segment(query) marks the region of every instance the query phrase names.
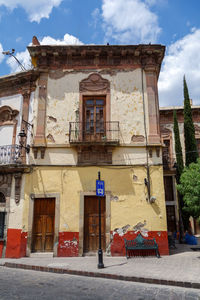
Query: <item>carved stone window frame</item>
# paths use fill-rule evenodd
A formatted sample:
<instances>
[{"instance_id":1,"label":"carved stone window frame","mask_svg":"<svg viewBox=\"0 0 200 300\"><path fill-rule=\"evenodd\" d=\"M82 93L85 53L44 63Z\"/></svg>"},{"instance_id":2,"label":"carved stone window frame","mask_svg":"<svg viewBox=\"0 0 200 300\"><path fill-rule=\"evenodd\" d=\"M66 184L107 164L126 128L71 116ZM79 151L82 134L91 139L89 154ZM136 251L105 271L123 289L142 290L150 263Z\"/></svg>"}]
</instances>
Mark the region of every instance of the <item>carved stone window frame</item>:
<instances>
[{"instance_id":1,"label":"carved stone window frame","mask_svg":"<svg viewBox=\"0 0 200 300\"><path fill-rule=\"evenodd\" d=\"M83 121L83 107L84 97L89 96L103 96L105 97L106 105L106 121L110 121L110 81L104 78L97 72L91 74L86 78L81 81L79 85L79 119L80 125Z\"/></svg>"},{"instance_id":2,"label":"carved stone window frame","mask_svg":"<svg viewBox=\"0 0 200 300\"><path fill-rule=\"evenodd\" d=\"M12 145L14 145L16 142L16 135L18 122L16 118L18 116L19 112L20 111L12 109L10 106L3 106L1 107L0 108L0 126L12 125L13 127ZM2 119L3 115L7 115L7 119L6 120Z\"/></svg>"}]
</instances>

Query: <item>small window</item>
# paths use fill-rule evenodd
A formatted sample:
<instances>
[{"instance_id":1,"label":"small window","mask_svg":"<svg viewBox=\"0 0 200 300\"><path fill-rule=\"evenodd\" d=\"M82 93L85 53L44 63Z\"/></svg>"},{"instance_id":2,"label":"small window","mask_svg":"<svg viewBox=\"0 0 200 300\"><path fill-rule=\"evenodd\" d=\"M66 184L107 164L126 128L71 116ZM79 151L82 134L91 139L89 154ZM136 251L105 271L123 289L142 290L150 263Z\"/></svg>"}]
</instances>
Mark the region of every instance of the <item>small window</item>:
<instances>
[{"instance_id":1,"label":"small window","mask_svg":"<svg viewBox=\"0 0 200 300\"><path fill-rule=\"evenodd\" d=\"M6 203L6 199L4 194L1 192L0 193L0 203Z\"/></svg>"},{"instance_id":2,"label":"small window","mask_svg":"<svg viewBox=\"0 0 200 300\"><path fill-rule=\"evenodd\" d=\"M4 231L5 221L5 212L0 212L0 239L3 239L4 235Z\"/></svg>"}]
</instances>

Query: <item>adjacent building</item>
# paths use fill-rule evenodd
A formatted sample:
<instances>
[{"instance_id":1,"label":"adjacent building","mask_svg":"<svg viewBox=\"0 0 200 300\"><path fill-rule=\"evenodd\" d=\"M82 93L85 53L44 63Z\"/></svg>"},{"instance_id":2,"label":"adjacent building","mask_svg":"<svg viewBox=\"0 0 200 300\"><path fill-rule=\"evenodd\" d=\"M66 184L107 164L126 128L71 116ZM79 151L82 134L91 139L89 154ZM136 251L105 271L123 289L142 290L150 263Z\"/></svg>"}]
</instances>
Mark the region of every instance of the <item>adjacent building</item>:
<instances>
[{"instance_id":1,"label":"adjacent building","mask_svg":"<svg viewBox=\"0 0 200 300\"><path fill-rule=\"evenodd\" d=\"M164 107L160 108L160 120L161 136L164 147L163 150L163 164L164 176L165 196L167 216L167 223L168 231L173 233L179 231L179 222L178 203L176 187L176 171L175 164L176 160L175 147L175 142L173 128L173 111L176 110L177 114L177 118L179 126L180 138L183 154L183 158L185 158L184 132L184 110L183 106L177 106L172 107ZM195 128L195 134L197 145L198 151L200 154L200 106L192 106L192 116ZM191 223L193 234L200 233L200 229L197 222L191 218Z\"/></svg>"}]
</instances>

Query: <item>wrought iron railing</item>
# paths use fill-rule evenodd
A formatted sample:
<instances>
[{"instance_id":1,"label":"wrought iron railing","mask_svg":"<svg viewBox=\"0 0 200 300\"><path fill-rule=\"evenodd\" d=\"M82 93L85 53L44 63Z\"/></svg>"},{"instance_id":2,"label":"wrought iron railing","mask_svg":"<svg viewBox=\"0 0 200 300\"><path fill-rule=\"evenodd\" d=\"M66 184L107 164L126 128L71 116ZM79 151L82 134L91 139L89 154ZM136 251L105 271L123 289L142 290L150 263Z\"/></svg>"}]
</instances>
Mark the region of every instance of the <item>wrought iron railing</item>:
<instances>
[{"instance_id":1,"label":"wrought iron railing","mask_svg":"<svg viewBox=\"0 0 200 300\"><path fill-rule=\"evenodd\" d=\"M92 144L90 143L105 144L118 144L119 142L119 122L117 121L103 122L95 122L89 121L91 122L70 122L69 127L69 142L73 144L87 143Z\"/></svg>"},{"instance_id":2,"label":"wrought iron railing","mask_svg":"<svg viewBox=\"0 0 200 300\"><path fill-rule=\"evenodd\" d=\"M0 165L4 165L13 164L19 163L20 156L20 152L21 148L19 145L2 145L4 146L0 146Z\"/></svg>"}]
</instances>

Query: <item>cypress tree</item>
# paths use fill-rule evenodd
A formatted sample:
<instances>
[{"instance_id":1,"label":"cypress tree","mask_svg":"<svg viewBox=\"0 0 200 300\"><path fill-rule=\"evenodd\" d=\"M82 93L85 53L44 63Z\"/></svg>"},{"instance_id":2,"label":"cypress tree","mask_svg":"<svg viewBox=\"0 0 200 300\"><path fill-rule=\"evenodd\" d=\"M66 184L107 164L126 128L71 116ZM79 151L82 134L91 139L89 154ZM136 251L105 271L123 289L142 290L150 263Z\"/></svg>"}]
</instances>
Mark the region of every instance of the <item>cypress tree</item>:
<instances>
[{"instance_id":1,"label":"cypress tree","mask_svg":"<svg viewBox=\"0 0 200 300\"><path fill-rule=\"evenodd\" d=\"M182 151L182 145L181 147L180 137L179 128L178 124L176 111L174 109L173 113L174 129L175 149L176 156L177 168L176 178L178 185L180 182L180 177L183 171L184 167Z\"/></svg>"},{"instance_id":2,"label":"cypress tree","mask_svg":"<svg viewBox=\"0 0 200 300\"><path fill-rule=\"evenodd\" d=\"M195 138L195 131L193 122L192 118L192 114L188 89L185 77L184 75L184 127L185 147L185 158L186 156L185 165L188 166L189 166L190 163L195 162L197 161L198 155L197 146Z\"/></svg>"},{"instance_id":3,"label":"cypress tree","mask_svg":"<svg viewBox=\"0 0 200 300\"><path fill-rule=\"evenodd\" d=\"M182 152L182 148L180 140L179 125L178 127L177 115L175 109L173 112L173 121L174 125L173 129L174 131L175 149L177 166L176 167L176 180L177 184L180 184L180 178L184 168L183 157ZM188 226L185 223L187 223L188 219L187 221L187 216L184 216L183 213L183 198L182 196L178 191L179 214L179 234L180 232L179 238L179 242L182 243L182 241L184 234L184 227Z\"/></svg>"}]
</instances>

